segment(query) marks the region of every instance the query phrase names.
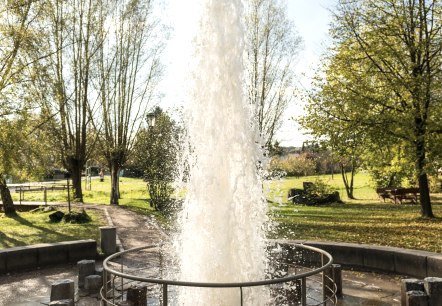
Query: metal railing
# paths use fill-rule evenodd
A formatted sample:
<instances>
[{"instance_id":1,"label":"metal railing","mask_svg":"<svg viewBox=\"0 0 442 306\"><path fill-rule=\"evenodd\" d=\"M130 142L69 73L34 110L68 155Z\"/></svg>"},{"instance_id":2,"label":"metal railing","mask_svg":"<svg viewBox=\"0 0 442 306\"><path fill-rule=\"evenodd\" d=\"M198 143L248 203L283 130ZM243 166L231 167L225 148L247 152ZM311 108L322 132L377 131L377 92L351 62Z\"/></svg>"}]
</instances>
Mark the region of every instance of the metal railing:
<instances>
[{"instance_id":1,"label":"metal railing","mask_svg":"<svg viewBox=\"0 0 442 306\"><path fill-rule=\"evenodd\" d=\"M103 286L100 292L104 305L120 305L127 297L127 289L132 284L155 284L160 286L159 295L160 305L165 306L169 305L169 292L171 287L226 288L239 288L240 306L244 306L244 297L243 292L244 288L263 286L272 286L284 284L296 284L296 289L300 298L295 301L289 301L288 305L336 305L337 301L336 294L336 285L328 272L332 270L332 264L333 260L330 254L320 249L313 247L294 243L293 247L299 249L297 254L307 251L314 254L319 255L319 261L308 259L303 267L299 262L293 265L295 271L283 277L255 281L243 282L231 282L227 283L215 282L194 282L174 280L137 275L150 268L145 267L139 268L125 268L125 264L124 257L130 254L138 254L142 251L158 249L161 245L151 245L135 248L114 254L106 258L103 263ZM317 261L320 267L314 269L308 266ZM114 269L110 267L119 265L119 269ZM118 259L121 261L113 262Z\"/></svg>"}]
</instances>

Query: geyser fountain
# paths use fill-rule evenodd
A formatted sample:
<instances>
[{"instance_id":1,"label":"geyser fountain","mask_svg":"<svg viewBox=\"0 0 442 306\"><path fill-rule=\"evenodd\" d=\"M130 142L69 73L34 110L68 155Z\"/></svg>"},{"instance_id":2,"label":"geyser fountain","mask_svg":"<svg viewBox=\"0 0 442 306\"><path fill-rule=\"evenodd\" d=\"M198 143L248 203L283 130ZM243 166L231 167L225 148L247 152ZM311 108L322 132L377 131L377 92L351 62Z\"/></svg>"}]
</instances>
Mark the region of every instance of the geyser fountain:
<instances>
[{"instance_id":1,"label":"geyser fountain","mask_svg":"<svg viewBox=\"0 0 442 306\"><path fill-rule=\"evenodd\" d=\"M192 67L192 81L188 106L188 132L191 151L188 190L180 222L182 226L177 253L180 257L180 279L191 281L196 279L203 282L218 282L247 281L265 278L265 247L263 226L266 220L266 206L263 200L262 183L257 172L261 153L257 146L258 138L253 127L252 112L245 98L243 87L244 81L243 71L244 41L242 4L240 0L229 1L207 1L201 10L202 14L198 34L195 39L194 63ZM222 305L233 305L233 301L238 301L238 290L225 290L219 290L187 292L182 297L183 301L189 300L188 305ZM260 296L259 301L267 300ZM259 297L258 293L254 292L254 296Z\"/></svg>"},{"instance_id":2,"label":"geyser fountain","mask_svg":"<svg viewBox=\"0 0 442 306\"><path fill-rule=\"evenodd\" d=\"M325 266L320 269L301 269L295 265L291 268L286 264L281 270L281 264L267 259L268 246L265 239L267 205L263 193L259 169L263 162L259 138L253 123L253 111L244 95L244 32L242 22L244 18L242 0L207 0L202 3L198 34L195 38L188 98L187 127L189 148L188 161L189 167L186 199L179 217L181 228L173 248L178 259L173 261L179 267L177 272L167 272L165 278L151 268L149 272L144 268L138 269L141 261L139 257L127 259L129 253L145 250L150 261L159 248L152 246L121 253L109 257L104 263L105 272L115 277L105 285L102 291L103 298L112 305L117 300L128 298L124 284L131 281L160 284L161 303L179 305L293 305L286 296L282 299L276 295L303 296L297 300L306 305L307 278L331 264L331 260L322 260ZM120 269L112 269L109 263L123 257L118 263ZM300 251L291 251L291 258L300 257Z\"/></svg>"}]
</instances>

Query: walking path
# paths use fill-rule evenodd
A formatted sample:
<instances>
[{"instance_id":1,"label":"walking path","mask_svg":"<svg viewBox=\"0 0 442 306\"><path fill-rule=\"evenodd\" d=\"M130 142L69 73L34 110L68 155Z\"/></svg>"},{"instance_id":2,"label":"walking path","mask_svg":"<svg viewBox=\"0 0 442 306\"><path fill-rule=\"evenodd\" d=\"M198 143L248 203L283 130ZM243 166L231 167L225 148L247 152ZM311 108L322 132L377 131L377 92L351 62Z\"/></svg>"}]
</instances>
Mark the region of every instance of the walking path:
<instances>
[{"instance_id":1,"label":"walking path","mask_svg":"<svg viewBox=\"0 0 442 306\"><path fill-rule=\"evenodd\" d=\"M77 279L77 269L75 264L42 269L29 272L0 276L0 306L16 305L21 306L40 306L49 304L50 286L54 281L62 279ZM371 305L375 306L388 305L400 305L400 277L392 275L386 275L348 271L343 271L344 299L340 300L338 305L348 306L359 305ZM83 207L89 209L98 209L102 210L109 224L117 227L118 239L119 248L125 250L150 244L156 244L169 239L165 232L156 224L155 220L117 206L87 204L83 205L74 204L74 207ZM76 305L83 306L91 306L100 305L99 296L86 296L80 291L78 295L79 299ZM67 205L64 203L57 203L57 205Z\"/></svg>"},{"instance_id":2,"label":"walking path","mask_svg":"<svg viewBox=\"0 0 442 306\"><path fill-rule=\"evenodd\" d=\"M0 306L8 306L12 305L23 306L40 306L49 304L50 286L54 281L62 279L74 279L76 282L77 274L77 269L75 264L41 269L35 271L11 274L4 276L0 276ZM118 239L118 247L125 250L140 246L151 244L158 244L163 240L168 238L164 231L160 229L154 220L146 216L140 215L128 210L117 206L101 205L91 205L73 204L73 207L82 207L86 209L98 209L102 210L107 219L109 225L117 227ZM82 296L81 291L77 305L82 306L88 306L101 305L97 296ZM44 203L28 202L21 205L29 205L42 204ZM55 203L52 205L62 206L66 206L66 203Z\"/></svg>"}]
</instances>

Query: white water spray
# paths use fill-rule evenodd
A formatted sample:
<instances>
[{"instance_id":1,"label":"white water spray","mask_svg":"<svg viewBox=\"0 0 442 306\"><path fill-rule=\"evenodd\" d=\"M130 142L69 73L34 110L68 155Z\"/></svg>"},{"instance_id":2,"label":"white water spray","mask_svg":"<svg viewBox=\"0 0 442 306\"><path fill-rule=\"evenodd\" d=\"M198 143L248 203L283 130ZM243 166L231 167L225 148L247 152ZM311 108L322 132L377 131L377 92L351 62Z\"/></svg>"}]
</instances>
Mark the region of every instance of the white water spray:
<instances>
[{"instance_id":1,"label":"white water spray","mask_svg":"<svg viewBox=\"0 0 442 306\"><path fill-rule=\"evenodd\" d=\"M253 113L244 94L244 67L243 63L244 49L243 8L241 0L205 0L202 7L198 33L194 43L194 61L188 111L188 128L190 148L190 178L187 188L187 195L181 217L182 228L177 251L180 258L180 280L198 282L237 282L263 280L265 276L265 249L263 225L266 221L266 206L263 195L262 186L257 167L262 155L257 144L258 138L251 120ZM179 295L180 305L240 305L240 289L195 289L183 288ZM265 305L267 298L262 289L244 289L244 299L253 305Z\"/></svg>"}]
</instances>

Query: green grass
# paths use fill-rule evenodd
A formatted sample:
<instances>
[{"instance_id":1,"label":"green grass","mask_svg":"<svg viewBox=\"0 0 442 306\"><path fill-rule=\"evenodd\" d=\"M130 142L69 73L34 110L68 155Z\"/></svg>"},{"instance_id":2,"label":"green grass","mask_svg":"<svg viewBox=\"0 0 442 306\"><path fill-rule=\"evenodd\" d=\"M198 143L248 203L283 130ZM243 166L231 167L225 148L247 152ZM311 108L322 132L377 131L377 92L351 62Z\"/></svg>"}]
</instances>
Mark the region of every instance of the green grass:
<instances>
[{"instance_id":1,"label":"green grass","mask_svg":"<svg viewBox=\"0 0 442 306\"><path fill-rule=\"evenodd\" d=\"M432 251L437 252L442 252L442 203L442 195L435 194L432 198L434 214L440 217L432 220L420 218L420 205L406 204L395 204L390 201L384 203L379 200L368 176L364 173L356 175L355 186L355 193L356 200L348 200L343 189L342 179L336 175L333 181L329 175L320 177L338 189L345 203L314 207L310 206L294 205L287 201L287 192L289 188L302 188L302 181L314 181L316 177L290 178L276 182L269 182L270 190L267 194L270 207L269 215L275 222L274 231L270 234L270 238L277 238L325 241L350 242L392 246Z\"/></svg>"},{"instance_id":2,"label":"green grass","mask_svg":"<svg viewBox=\"0 0 442 306\"><path fill-rule=\"evenodd\" d=\"M5 217L4 214L0 214L0 248L6 248L18 246L22 246L40 243L49 243L85 239L94 239L98 241L99 237L99 231L98 227L104 225L104 218L99 211L94 211L88 210L87 212L92 219L90 223L76 224L66 223L62 221L58 223L54 223L50 222L49 217L50 212L20 212L14 217Z\"/></svg>"},{"instance_id":3,"label":"green grass","mask_svg":"<svg viewBox=\"0 0 442 306\"><path fill-rule=\"evenodd\" d=\"M275 223L274 230L268 237L273 238L300 239L309 239L321 241L332 241L374 244L442 252L442 198L442 194L433 194L433 211L438 218L431 220L420 218L420 206L409 204L396 205L388 201L384 203L379 200L369 176L364 173L358 173L355 178L355 200L350 200L346 197L341 177L338 173L333 178L329 175L319 176L323 181L337 189L345 203L317 207L294 205L287 200L287 193L289 188L302 188L302 181L315 181L318 176L295 178L291 177L277 181L265 181L266 196L270 206L269 215ZM168 226L168 219L162 214L154 211L149 205L146 183L139 179L122 178L120 183L121 197L120 202L121 206L142 214L155 216L163 225ZM110 182L107 176L104 183L97 180L92 180L92 191L84 191L85 203L108 204L110 196ZM1 240L12 245L13 239L23 234L3 234L9 225L1 223L8 218L0 218ZM69 237L77 236L76 231L82 231L78 228L64 227L63 223L55 231L61 234L56 239L64 239L65 235ZM48 193L54 201L66 201L65 192ZM41 242L46 234L41 232L32 236L26 243ZM41 201L42 193L27 193L26 199ZM22 226L29 227L35 222L24 214L19 215L29 223L22 222ZM19 194L14 194L17 200Z\"/></svg>"},{"instance_id":4,"label":"green grass","mask_svg":"<svg viewBox=\"0 0 442 306\"><path fill-rule=\"evenodd\" d=\"M121 197L120 204L125 205L129 204L135 206L143 206L148 205L148 200L149 198L145 182L140 179L126 178L120 178L120 191ZM93 179L91 182L91 190L87 190L85 181L82 182L83 195L85 203L96 204L109 204L110 200L110 189L111 191L110 177L105 177L105 181L101 182L97 179ZM48 202L67 202L67 191L48 191L47 196ZM25 201L43 201L43 191L39 191L35 192L24 192ZM14 192L12 195L14 201L19 202L19 193ZM64 184L67 182L62 182L60 184Z\"/></svg>"},{"instance_id":5,"label":"green grass","mask_svg":"<svg viewBox=\"0 0 442 306\"><path fill-rule=\"evenodd\" d=\"M289 177L284 179L273 181L268 181L264 184L267 190L266 195L268 201L283 204L288 204L287 195L289 189L294 188L303 189L303 182L315 182L315 180L319 179L331 186L340 193L341 199L345 201L350 201L348 200L342 178L340 174L332 175L309 176L297 178L293 177ZM372 200L377 198L374 185L369 175L365 173L356 173L354 181L354 196L360 200Z\"/></svg>"}]
</instances>

